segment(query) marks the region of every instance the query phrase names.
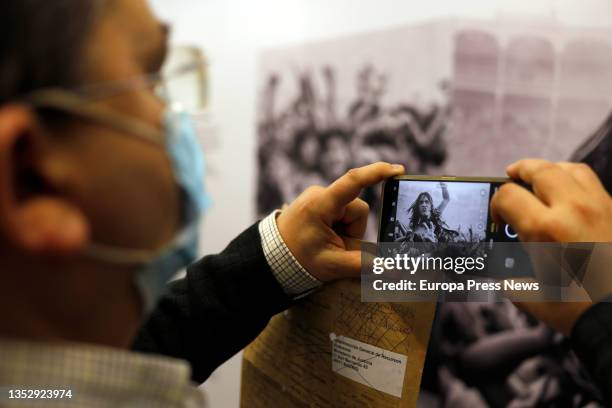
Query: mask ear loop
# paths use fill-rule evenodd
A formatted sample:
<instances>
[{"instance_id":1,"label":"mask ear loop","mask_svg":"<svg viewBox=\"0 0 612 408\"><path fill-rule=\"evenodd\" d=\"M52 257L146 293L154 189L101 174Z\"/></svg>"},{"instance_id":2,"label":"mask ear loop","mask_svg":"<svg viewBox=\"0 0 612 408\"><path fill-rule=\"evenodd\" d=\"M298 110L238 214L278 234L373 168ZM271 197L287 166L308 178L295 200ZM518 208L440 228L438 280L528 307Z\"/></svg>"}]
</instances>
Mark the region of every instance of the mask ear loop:
<instances>
[{"instance_id":1,"label":"mask ear loop","mask_svg":"<svg viewBox=\"0 0 612 408\"><path fill-rule=\"evenodd\" d=\"M88 119L102 125L111 127L141 138L147 141L159 145L163 145L163 136L161 131L147 122L121 114L107 107L100 105L95 105L90 101L73 93L58 89L49 89L35 92L24 99L25 102L37 108L59 109L83 118Z\"/></svg>"},{"instance_id":2,"label":"mask ear loop","mask_svg":"<svg viewBox=\"0 0 612 408\"><path fill-rule=\"evenodd\" d=\"M101 125L109 126L113 128L141 138L145 141L159 145L163 145L163 137L161 132L153 126L141 120L123 115L103 106L93 104L86 99L75 94L58 89L50 89L36 92L29 95L24 101L37 108L58 109L92 121ZM158 250L146 250L117 248L101 244L91 244L82 252L87 257L105 262L119 265L136 266L146 265L159 254L171 249L176 239L172 244L166 245Z\"/></svg>"},{"instance_id":3,"label":"mask ear loop","mask_svg":"<svg viewBox=\"0 0 612 408\"><path fill-rule=\"evenodd\" d=\"M116 265L133 266L141 266L146 265L157 256L158 252L153 251L117 248L100 244L91 244L83 251L83 255L88 258L107 263ZM164 250L159 251L163 252Z\"/></svg>"},{"instance_id":4,"label":"mask ear loop","mask_svg":"<svg viewBox=\"0 0 612 408\"><path fill-rule=\"evenodd\" d=\"M165 253L172 251L176 246L180 246L187 242L193 234L197 232L197 227L192 227L183 231L170 243L155 251L132 249L117 248L101 244L91 244L84 250L83 254L89 258L116 265L137 266L142 266L146 265L159 256Z\"/></svg>"}]
</instances>

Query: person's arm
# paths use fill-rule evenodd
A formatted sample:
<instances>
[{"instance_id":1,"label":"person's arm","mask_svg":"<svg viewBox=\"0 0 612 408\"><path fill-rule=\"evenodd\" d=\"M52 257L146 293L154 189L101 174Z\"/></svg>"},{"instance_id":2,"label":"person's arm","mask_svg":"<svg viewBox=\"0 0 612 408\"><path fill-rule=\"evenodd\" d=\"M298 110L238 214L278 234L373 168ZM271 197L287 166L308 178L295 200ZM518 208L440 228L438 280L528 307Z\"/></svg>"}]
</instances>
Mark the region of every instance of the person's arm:
<instances>
[{"instance_id":1,"label":"person's arm","mask_svg":"<svg viewBox=\"0 0 612 408\"><path fill-rule=\"evenodd\" d=\"M492 214L497 223L508 222L519 235L520 241L593 242L606 243L602 256L608 256L607 249L612 241L612 200L595 173L587 165L571 163L553 163L543 160L522 160L510 166L508 170L509 177L522 180L532 186L533 193L517 184L507 184L501 187L493 198L491 206ZM606 401L612 404L612 308L609 303L571 302L514 302L517 306L561 332L571 336L575 350L605 395ZM600 279L598 293L612 293L612 284L609 279ZM588 272L605 276L610 273L609 262L601 262L598 270Z\"/></svg>"},{"instance_id":2,"label":"person's arm","mask_svg":"<svg viewBox=\"0 0 612 408\"><path fill-rule=\"evenodd\" d=\"M442 214L450 201L450 197L446 183L440 182L440 187L442 191L443 200L440 204L437 209L440 215Z\"/></svg>"},{"instance_id":3,"label":"person's arm","mask_svg":"<svg viewBox=\"0 0 612 408\"><path fill-rule=\"evenodd\" d=\"M168 291L139 333L133 346L138 351L161 354L189 361L192 367L192 379L199 383L204 382L217 367L252 341L265 327L272 316L290 306L291 300L274 276L267 262L262 246L258 226L254 225L240 235L220 254L206 257L189 267L185 278L172 282Z\"/></svg>"},{"instance_id":4,"label":"person's arm","mask_svg":"<svg viewBox=\"0 0 612 408\"><path fill-rule=\"evenodd\" d=\"M612 404L612 302L612 296L594 305L587 302L532 302L516 303L521 309L545 322L554 329L570 337L572 348L583 363L604 395L604 399L608 404Z\"/></svg>"},{"instance_id":5,"label":"person's arm","mask_svg":"<svg viewBox=\"0 0 612 408\"><path fill-rule=\"evenodd\" d=\"M575 352L587 368L604 395L604 400L612 404L612 303L608 302L602 302L591 307L579 317L571 332L571 340L572 346Z\"/></svg>"},{"instance_id":6,"label":"person's arm","mask_svg":"<svg viewBox=\"0 0 612 408\"><path fill-rule=\"evenodd\" d=\"M263 330L271 317L289 306L292 298L306 294L320 283L347 277L359 277L361 261L360 240L365 231L369 209L366 203L357 198L363 188L403 173L404 167L378 163L350 171L327 188L319 187L309 188L279 214L275 213L256 226L251 227L237 238L219 255L208 256L188 268L186 278L171 283L169 293L165 296L141 330L134 344L136 350L180 358L191 362L193 381L203 382L215 368L249 343Z\"/></svg>"}]
</instances>

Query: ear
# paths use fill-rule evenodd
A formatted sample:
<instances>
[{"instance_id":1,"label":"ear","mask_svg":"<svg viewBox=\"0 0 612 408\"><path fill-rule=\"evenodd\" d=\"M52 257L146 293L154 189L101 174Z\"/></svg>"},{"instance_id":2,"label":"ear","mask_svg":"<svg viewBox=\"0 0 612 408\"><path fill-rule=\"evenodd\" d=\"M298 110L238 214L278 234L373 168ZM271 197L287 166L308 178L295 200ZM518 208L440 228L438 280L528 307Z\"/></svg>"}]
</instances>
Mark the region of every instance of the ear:
<instances>
[{"instance_id":1,"label":"ear","mask_svg":"<svg viewBox=\"0 0 612 408\"><path fill-rule=\"evenodd\" d=\"M51 179L53 175L46 171L48 136L39 124L36 114L30 108L20 105L0 106L0 233L9 244L27 252L42 255L71 255L81 251L88 242L88 222L82 213L67 197L63 197L61 191L55 188L56 180Z\"/></svg>"}]
</instances>

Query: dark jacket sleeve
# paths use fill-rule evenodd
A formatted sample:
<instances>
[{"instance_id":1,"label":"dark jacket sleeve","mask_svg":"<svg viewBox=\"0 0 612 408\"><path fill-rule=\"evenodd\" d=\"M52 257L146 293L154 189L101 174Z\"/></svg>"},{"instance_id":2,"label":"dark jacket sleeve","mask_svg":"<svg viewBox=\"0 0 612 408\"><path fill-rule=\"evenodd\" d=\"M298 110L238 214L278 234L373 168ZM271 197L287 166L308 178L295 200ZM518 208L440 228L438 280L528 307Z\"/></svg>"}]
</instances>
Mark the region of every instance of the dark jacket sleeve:
<instances>
[{"instance_id":1,"label":"dark jacket sleeve","mask_svg":"<svg viewBox=\"0 0 612 408\"><path fill-rule=\"evenodd\" d=\"M188 268L186 277L170 284L169 290L138 334L133 348L137 351L161 354L186 360L191 364L193 381L203 383L217 367L251 342L265 327L271 317L289 307L290 301L273 275L264 256L257 224L240 234L221 254L205 257Z\"/></svg>"},{"instance_id":2,"label":"dark jacket sleeve","mask_svg":"<svg viewBox=\"0 0 612 408\"><path fill-rule=\"evenodd\" d=\"M612 406L612 303L608 302L602 302L593 306L589 309L579 318L572 331L571 340L574 350L592 376L595 382L602 392L606 406Z\"/></svg>"}]
</instances>

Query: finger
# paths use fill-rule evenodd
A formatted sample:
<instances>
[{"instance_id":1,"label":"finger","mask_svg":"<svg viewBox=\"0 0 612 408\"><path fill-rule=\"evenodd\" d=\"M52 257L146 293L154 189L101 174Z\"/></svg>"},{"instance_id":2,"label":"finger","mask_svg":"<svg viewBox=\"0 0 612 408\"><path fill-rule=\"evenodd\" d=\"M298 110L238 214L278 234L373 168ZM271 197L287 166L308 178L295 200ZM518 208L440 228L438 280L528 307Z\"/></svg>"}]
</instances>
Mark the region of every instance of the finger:
<instances>
[{"instance_id":1,"label":"finger","mask_svg":"<svg viewBox=\"0 0 612 408\"><path fill-rule=\"evenodd\" d=\"M593 171L591 167L583 163L560 162L556 164L571 174L581 187L586 191L599 193L603 192L607 194L597 174Z\"/></svg>"},{"instance_id":2,"label":"finger","mask_svg":"<svg viewBox=\"0 0 612 408\"><path fill-rule=\"evenodd\" d=\"M534 193L546 204L551 205L556 202L566 201L568 197L580 193L581 189L576 180L566 171L560 166L545 160L539 159L526 159L511 165L508 173L515 179L519 179L531 185Z\"/></svg>"},{"instance_id":3,"label":"finger","mask_svg":"<svg viewBox=\"0 0 612 408\"><path fill-rule=\"evenodd\" d=\"M503 225L504 222L510 224L514 230L518 232L520 237L525 237L528 227L534 224L534 220L543 217L549 209L536 197L525 188L514 183L507 183L500 187L498 191L493 197L491 203L491 213L494 220L498 225Z\"/></svg>"},{"instance_id":4,"label":"finger","mask_svg":"<svg viewBox=\"0 0 612 408\"><path fill-rule=\"evenodd\" d=\"M361 239L364 235L367 227L367 223L370 211L369 205L361 199L357 198L350 203L345 207L345 214L339 222L343 224L342 229L343 235L348 236L346 237Z\"/></svg>"},{"instance_id":5,"label":"finger","mask_svg":"<svg viewBox=\"0 0 612 408\"><path fill-rule=\"evenodd\" d=\"M401 165L393 165L382 162L373 164L351 170L330 185L325 191L322 206L322 211L338 211L342 209L349 203L358 197L363 188L374 185L388 178L400 175L404 173L404 167Z\"/></svg>"},{"instance_id":6,"label":"finger","mask_svg":"<svg viewBox=\"0 0 612 408\"><path fill-rule=\"evenodd\" d=\"M329 265L332 265L338 278L351 278L359 277L361 273L362 259L362 253L360 249L353 249L355 250L339 251L333 251L328 255Z\"/></svg>"},{"instance_id":7,"label":"finger","mask_svg":"<svg viewBox=\"0 0 612 408\"><path fill-rule=\"evenodd\" d=\"M346 236L342 237L343 240L345 245L346 251L361 251L363 243L361 239Z\"/></svg>"},{"instance_id":8,"label":"finger","mask_svg":"<svg viewBox=\"0 0 612 408\"><path fill-rule=\"evenodd\" d=\"M518 160L506 167L506 172L510 178L515 179L521 179L521 171L526 168L530 168L541 167L547 165L552 165L552 162L542 159L530 158Z\"/></svg>"}]
</instances>

